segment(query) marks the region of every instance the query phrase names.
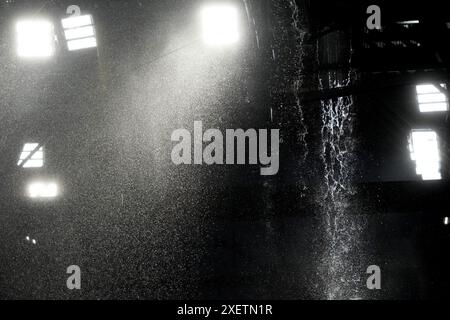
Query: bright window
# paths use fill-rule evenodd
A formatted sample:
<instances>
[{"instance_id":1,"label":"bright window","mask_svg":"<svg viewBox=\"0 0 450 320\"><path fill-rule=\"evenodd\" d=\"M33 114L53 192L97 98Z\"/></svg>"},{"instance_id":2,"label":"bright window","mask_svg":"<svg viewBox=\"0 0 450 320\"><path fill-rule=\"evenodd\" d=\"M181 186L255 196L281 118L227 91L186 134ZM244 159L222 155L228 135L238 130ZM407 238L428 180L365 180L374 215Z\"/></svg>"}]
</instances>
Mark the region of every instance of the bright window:
<instances>
[{"instance_id":1,"label":"bright window","mask_svg":"<svg viewBox=\"0 0 450 320\"><path fill-rule=\"evenodd\" d=\"M19 158L18 165L24 168L40 168L44 166L44 147L39 145L38 143L26 143L24 146Z\"/></svg>"},{"instance_id":2,"label":"bright window","mask_svg":"<svg viewBox=\"0 0 450 320\"><path fill-rule=\"evenodd\" d=\"M62 20L62 25L64 29L64 32L67 43L68 51L74 51L97 47L97 42L95 34L95 30L93 22L93 19L91 15L82 15L84 16L70 17Z\"/></svg>"},{"instance_id":3,"label":"bright window","mask_svg":"<svg viewBox=\"0 0 450 320\"><path fill-rule=\"evenodd\" d=\"M423 180L442 180L441 171L441 161L437 133L431 130L415 130L411 133L410 140L410 144L411 160L415 161L416 165L416 174L422 176Z\"/></svg>"},{"instance_id":4,"label":"bright window","mask_svg":"<svg viewBox=\"0 0 450 320\"><path fill-rule=\"evenodd\" d=\"M446 90L446 86L442 83L440 88L433 84L423 84L416 87L417 94L417 98L419 105L420 112L424 113L435 112L444 112L449 110L449 106L448 99L447 95L440 90Z\"/></svg>"}]
</instances>

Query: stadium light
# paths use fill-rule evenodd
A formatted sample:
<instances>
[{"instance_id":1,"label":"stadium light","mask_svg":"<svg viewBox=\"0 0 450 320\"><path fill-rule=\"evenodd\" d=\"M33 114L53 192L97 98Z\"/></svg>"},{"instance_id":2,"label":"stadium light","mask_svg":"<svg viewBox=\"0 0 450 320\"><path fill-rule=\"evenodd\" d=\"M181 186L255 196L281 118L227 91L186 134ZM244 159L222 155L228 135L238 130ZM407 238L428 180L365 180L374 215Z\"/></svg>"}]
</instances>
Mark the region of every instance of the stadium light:
<instances>
[{"instance_id":1,"label":"stadium light","mask_svg":"<svg viewBox=\"0 0 450 320\"><path fill-rule=\"evenodd\" d=\"M84 49L93 48L97 47L97 42L95 34L95 30L92 15L84 15L82 16L78 16L62 19L62 25L64 30L64 34L67 42L67 46L69 51L75 51Z\"/></svg>"},{"instance_id":2,"label":"stadium light","mask_svg":"<svg viewBox=\"0 0 450 320\"><path fill-rule=\"evenodd\" d=\"M420 112L424 113L435 112L444 112L449 110L449 105L448 98L436 85L432 84L424 84L416 86L417 98L419 105ZM446 86L443 84L441 84L442 89L446 89Z\"/></svg>"},{"instance_id":3,"label":"stadium light","mask_svg":"<svg viewBox=\"0 0 450 320\"><path fill-rule=\"evenodd\" d=\"M26 168L40 168L44 166L44 147L37 143L26 143L24 146L19 158L17 165Z\"/></svg>"},{"instance_id":4,"label":"stadium light","mask_svg":"<svg viewBox=\"0 0 450 320\"><path fill-rule=\"evenodd\" d=\"M28 185L27 193L29 197L34 199L43 198L53 198L57 197L59 193L57 184L53 182L49 182L37 181L38 182L33 182Z\"/></svg>"},{"instance_id":5,"label":"stadium light","mask_svg":"<svg viewBox=\"0 0 450 320\"><path fill-rule=\"evenodd\" d=\"M229 4L212 4L203 8L201 12L201 17L203 33L203 40L207 45L214 46L221 46L234 44L239 41L239 16L237 8Z\"/></svg>"},{"instance_id":6,"label":"stadium light","mask_svg":"<svg viewBox=\"0 0 450 320\"><path fill-rule=\"evenodd\" d=\"M16 23L17 47L17 53L19 57L26 58L46 58L50 57L54 54L56 38L53 25L50 21L29 19L31 20L22 20Z\"/></svg>"},{"instance_id":7,"label":"stadium light","mask_svg":"<svg viewBox=\"0 0 450 320\"><path fill-rule=\"evenodd\" d=\"M441 168L441 161L438 142L438 137L437 133L431 130L414 130L411 134L409 144L411 159L416 162L416 171L417 175L421 175L423 180L441 180L442 178L440 170Z\"/></svg>"}]
</instances>

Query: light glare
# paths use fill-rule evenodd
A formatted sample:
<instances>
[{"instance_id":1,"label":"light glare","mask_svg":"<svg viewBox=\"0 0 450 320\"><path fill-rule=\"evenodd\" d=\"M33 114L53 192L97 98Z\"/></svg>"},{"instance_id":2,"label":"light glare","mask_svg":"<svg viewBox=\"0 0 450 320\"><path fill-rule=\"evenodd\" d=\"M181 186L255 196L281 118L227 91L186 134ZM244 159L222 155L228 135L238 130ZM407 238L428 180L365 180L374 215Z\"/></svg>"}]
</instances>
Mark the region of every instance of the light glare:
<instances>
[{"instance_id":1,"label":"light glare","mask_svg":"<svg viewBox=\"0 0 450 320\"><path fill-rule=\"evenodd\" d=\"M41 198L54 198L58 196L58 187L56 183L52 182L34 182L29 184L28 189L28 195L29 197L34 199Z\"/></svg>"},{"instance_id":2,"label":"light glare","mask_svg":"<svg viewBox=\"0 0 450 320\"><path fill-rule=\"evenodd\" d=\"M403 25L419 24L420 22L420 20L410 20L406 21L401 21L397 23Z\"/></svg>"},{"instance_id":3,"label":"light glare","mask_svg":"<svg viewBox=\"0 0 450 320\"><path fill-rule=\"evenodd\" d=\"M18 22L16 26L17 38L17 52L20 57L27 58L46 58L52 56L55 50L55 37L53 25L51 22L43 20L24 20Z\"/></svg>"},{"instance_id":4,"label":"light glare","mask_svg":"<svg viewBox=\"0 0 450 320\"><path fill-rule=\"evenodd\" d=\"M441 166L440 164L441 160L439 151L438 138L436 132L429 130L417 131L412 132L410 139L410 144L411 160L416 161L416 171L417 175L421 175L423 180L441 180L442 178L440 170Z\"/></svg>"},{"instance_id":5,"label":"light glare","mask_svg":"<svg viewBox=\"0 0 450 320\"><path fill-rule=\"evenodd\" d=\"M202 10L201 14L203 33L203 39L206 44L213 46L231 45L239 41L239 21L237 8L230 5L220 4L215 5L210 5Z\"/></svg>"},{"instance_id":6,"label":"light glare","mask_svg":"<svg viewBox=\"0 0 450 320\"><path fill-rule=\"evenodd\" d=\"M448 98L439 88L432 84L425 84L416 86L417 98L419 105L420 112L424 113L435 112L443 112L448 111L449 107ZM441 84L441 86L444 90L446 88L444 84Z\"/></svg>"}]
</instances>

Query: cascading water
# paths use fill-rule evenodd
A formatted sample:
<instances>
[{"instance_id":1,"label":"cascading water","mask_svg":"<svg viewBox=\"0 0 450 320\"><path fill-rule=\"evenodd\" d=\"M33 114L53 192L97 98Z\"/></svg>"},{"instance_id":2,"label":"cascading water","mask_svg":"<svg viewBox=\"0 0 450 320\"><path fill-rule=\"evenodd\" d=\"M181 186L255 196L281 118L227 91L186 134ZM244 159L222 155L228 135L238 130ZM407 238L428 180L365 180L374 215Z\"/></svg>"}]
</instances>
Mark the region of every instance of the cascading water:
<instances>
[{"instance_id":1,"label":"cascading water","mask_svg":"<svg viewBox=\"0 0 450 320\"><path fill-rule=\"evenodd\" d=\"M273 82L272 95L278 105L277 108L278 113L276 121L279 126L286 128L282 133L282 141L295 141L298 148L296 151L300 163L304 163L309 153L307 138L309 129L305 117L305 109L301 102L300 89L303 85L305 81L303 73L303 64L305 53L304 38L307 33L306 31L303 13L298 4L295 0L278 0L271 2L273 13L275 18L272 25L273 41L272 50L272 58L276 66L276 70L273 75Z\"/></svg>"},{"instance_id":2,"label":"cascading water","mask_svg":"<svg viewBox=\"0 0 450 320\"><path fill-rule=\"evenodd\" d=\"M347 159L349 152L349 144L351 142L347 135L351 128L352 124L350 113L353 102L352 97L338 97L340 98L321 101L322 119L322 129L321 133L322 139L322 152L321 157L323 162L325 173L324 180L327 186L325 198L333 203L338 198L342 191L348 191L350 174ZM327 73L328 88L337 88L348 85L351 81L350 77L346 79L344 84L338 80L336 73ZM320 77L320 88L324 89L324 79Z\"/></svg>"},{"instance_id":3,"label":"cascading water","mask_svg":"<svg viewBox=\"0 0 450 320\"><path fill-rule=\"evenodd\" d=\"M363 286L360 245L359 239L364 228L364 223L359 216L352 214L350 207L355 195L353 183L353 160L355 145L355 140L353 136L354 121L353 112L354 102L353 97L348 96L320 101L322 126L321 135L322 143L321 158L323 166L323 184L320 196L322 206L326 245L323 260L324 266L327 271L325 283L325 293L328 299L332 300L351 299L360 299ZM355 79L351 71L330 71L319 74L319 90L333 89L351 85ZM321 48L318 44L318 54L321 49L328 55L327 48ZM318 57L318 64L322 63Z\"/></svg>"},{"instance_id":4,"label":"cascading water","mask_svg":"<svg viewBox=\"0 0 450 320\"><path fill-rule=\"evenodd\" d=\"M309 194L315 194L312 207L318 210L316 214L318 223L312 245L317 261L311 261L317 271L317 279L315 285L319 289L311 294L320 299L358 299L363 297L365 270L361 236L365 226L364 218L350 212L356 198L354 190L354 158L356 142L352 132L355 124L354 109L354 100L352 96L334 98L317 102L303 102L304 92L311 91L333 89L350 85L356 81L354 73L350 70L318 71L327 66L348 64L351 50L349 42L344 33L335 32L322 37L315 46L308 38L309 27L305 15L304 2L292 0L284 1L273 1L276 19L273 30L276 47L276 62L279 72L275 78L277 89L281 87L294 94L279 96L282 103L279 109L280 125L286 131L296 132L293 140L298 146L296 159L299 163L299 194L303 197L305 189L312 188Z\"/></svg>"},{"instance_id":5,"label":"cascading water","mask_svg":"<svg viewBox=\"0 0 450 320\"><path fill-rule=\"evenodd\" d=\"M298 52L302 53L298 57L299 61L297 63L297 73L296 78L294 82L294 93L296 108L298 115L300 127L298 133L298 141L302 144L304 149L303 160L307 158L309 151L307 142L306 138L308 134L308 126L306 125L305 118L304 109L301 103L300 90L303 84L302 69L302 58L305 53L303 50L303 45L306 32L302 26L303 24L299 6L295 0L290 0L289 5L292 11L292 25L294 32L296 40Z\"/></svg>"}]
</instances>

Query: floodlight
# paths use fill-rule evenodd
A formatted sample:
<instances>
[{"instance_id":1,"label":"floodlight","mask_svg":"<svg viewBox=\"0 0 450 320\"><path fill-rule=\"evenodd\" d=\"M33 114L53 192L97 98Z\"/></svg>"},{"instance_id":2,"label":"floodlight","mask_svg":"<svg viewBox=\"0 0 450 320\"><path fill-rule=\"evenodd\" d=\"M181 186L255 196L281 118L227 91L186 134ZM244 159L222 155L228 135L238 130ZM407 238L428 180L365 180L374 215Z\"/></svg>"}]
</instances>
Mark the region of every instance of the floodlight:
<instances>
[{"instance_id":1,"label":"floodlight","mask_svg":"<svg viewBox=\"0 0 450 320\"><path fill-rule=\"evenodd\" d=\"M201 17L203 32L203 40L207 45L216 46L220 46L233 44L239 41L239 16L237 8L228 4L213 4L205 7L201 12Z\"/></svg>"},{"instance_id":2,"label":"floodlight","mask_svg":"<svg viewBox=\"0 0 450 320\"><path fill-rule=\"evenodd\" d=\"M410 140L410 146L411 160L416 161L416 171L417 175L421 175L423 180L441 180L442 178L440 171L441 167L440 163L441 161L438 142L438 137L437 133L431 130L415 130L411 133Z\"/></svg>"},{"instance_id":3,"label":"floodlight","mask_svg":"<svg viewBox=\"0 0 450 320\"><path fill-rule=\"evenodd\" d=\"M21 20L16 24L17 44L17 52L20 57L27 58L47 58L53 55L55 50L55 44L56 38L53 25L50 21L42 20L36 20L33 19L29 20Z\"/></svg>"},{"instance_id":4,"label":"floodlight","mask_svg":"<svg viewBox=\"0 0 450 320\"><path fill-rule=\"evenodd\" d=\"M33 182L28 185L28 190L27 188L28 195L29 197L34 199L41 198L54 198L58 196L58 186L56 183L52 182L44 182L40 181L38 182Z\"/></svg>"},{"instance_id":5,"label":"floodlight","mask_svg":"<svg viewBox=\"0 0 450 320\"><path fill-rule=\"evenodd\" d=\"M24 146L17 164L18 166L22 166L24 168L40 168L44 166L44 148L37 143L26 143Z\"/></svg>"},{"instance_id":6,"label":"floodlight","mask_svg":"<svg viewBox=\"0 0 450 320\"><path fill-rule=\"evenodd\" d=\"M420 112L424 113L435 112L444 112L449 110L449 106L448 99L447 95L440 90L443 89L444 91L446 88L445 84L441 84L441 89L436 85L432 84L424 84L416 86L417 98L419 105Z\"/></svg>"},{"instance_id":7,"label":"floodlight","mask_svg":"<svg viewBox=\"0 0 450 320\"><path fill-rule=\"evenodd\" d=\"M62 25L64 29L64 32L67 43L68 51L74 51L97 47L97 42L95 34L95 30L93 22L93 19L91 15L84 15L82 16L70 17L62 20Z\"/></svg>"}]
</instances>

